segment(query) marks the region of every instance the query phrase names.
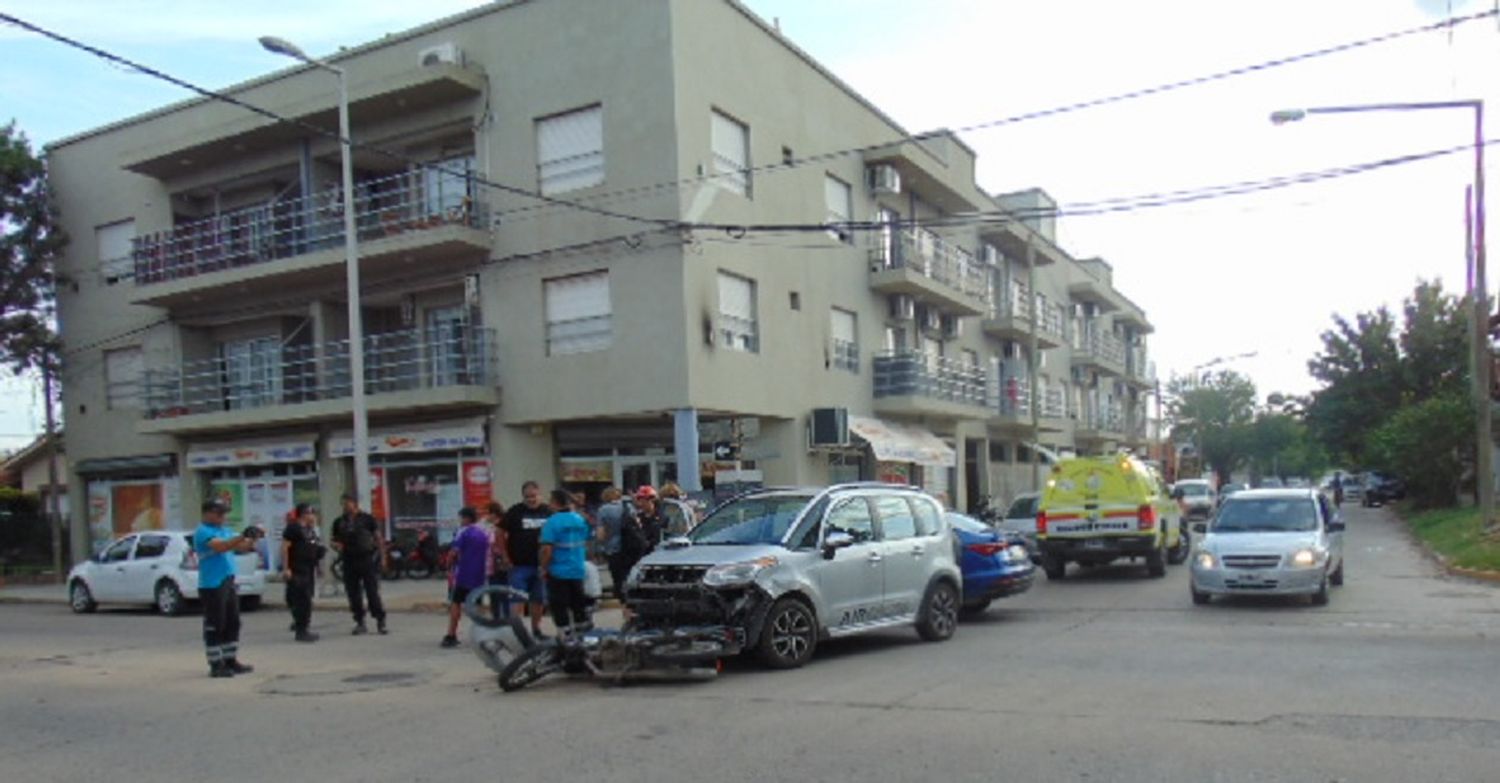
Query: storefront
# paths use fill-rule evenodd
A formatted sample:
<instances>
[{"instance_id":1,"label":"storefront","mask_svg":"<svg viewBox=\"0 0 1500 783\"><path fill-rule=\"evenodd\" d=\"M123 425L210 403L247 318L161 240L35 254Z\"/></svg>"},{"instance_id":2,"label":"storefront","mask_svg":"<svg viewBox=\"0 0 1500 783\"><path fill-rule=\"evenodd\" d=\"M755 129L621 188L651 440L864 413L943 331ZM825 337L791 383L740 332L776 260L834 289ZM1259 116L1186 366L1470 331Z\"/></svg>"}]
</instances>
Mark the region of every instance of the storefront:
<instances>
[{"instance_id":1,"label":"storefront","mask_svg":"<svg viewBox=\"0 0 1500 783\"><path fill-rule=\"evenodd\" d=\"M263 560L270 570L280 570L281 537L287 515L301 502L317 504L319 497L319 479L316 462L315 435L307 435L229 443L195 444L189 447L186 457L187 469L199 472L205 497L219 500L227 506L226 523L236 531L253 524L267 533L258 546Z\"/></svg>"},{"instance_id":2,"label":"storefront","mask_svg":"<svg viewBox=\"0 0 1500 783\"><path fill-rule=\"evenodd\" d=\"M84 482L87 500L86 519L89 551L97 552L115 538L132 533L153 530L189 530L193 523L185 518L180 507L180 487L173 455L165 454L118 458L81 460L74 469Z\"/></svg>"},{"instance_id":3,"label":"storefront","mask_svg":"<svg viewBox=\"0 0 1500 783\"><path fill-rule=\"evenodd\" d=\"M848 419L849 431L867 445L873 464L869 476L875 480L895 484L908 484L921 487L929 493L952 501L951 488L956 462L956 452L953 447L922 427L851 415ZM831 463L830 474L835 471Z\"/></svg>"},{"instance_id":4,"label":"storefront","mask_svg":"<svg viewBox=\"0 0 1500 783\"><path fill-rule=\"evenodd\" d=\"M369 440L371 468L371 514L384 523L388 537L408 537L423 529L435 530L440 543L446 543L456 533L458 512L464 505L482 509L493 498L492 473L483 419L372 429ZM352 434L345 432L329 438L328 453L331 458L351 460L354 454Z\"/></svg>"}]
</instances>

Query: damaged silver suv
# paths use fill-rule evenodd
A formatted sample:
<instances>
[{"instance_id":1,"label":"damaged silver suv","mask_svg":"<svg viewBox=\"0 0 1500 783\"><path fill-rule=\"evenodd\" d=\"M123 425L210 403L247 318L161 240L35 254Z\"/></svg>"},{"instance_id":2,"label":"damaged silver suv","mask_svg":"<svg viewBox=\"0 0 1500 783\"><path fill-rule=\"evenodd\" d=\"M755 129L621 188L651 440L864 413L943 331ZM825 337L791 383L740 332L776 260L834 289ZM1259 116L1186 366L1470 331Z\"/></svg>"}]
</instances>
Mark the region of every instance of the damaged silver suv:
<instances>
[{"instance_id":1,"label":"damaged silver suv","mask_svg":"<svg viewBox=\"0 0 1500 783\"><path fill-rule=\"evenodd\" d=\"M795 668L807 662L821 639L910 624L924 640L947 640L956 631L962 584L953 537L938 502L916 488L860 482L819 489L768 489L745 494L718 507L684 538L674 539L643 559L631 572L623 592L637 624L643 627L723 625L735 637L739 651L754 650L762 661L773 668Z\"/></svg>"}]
</instances>

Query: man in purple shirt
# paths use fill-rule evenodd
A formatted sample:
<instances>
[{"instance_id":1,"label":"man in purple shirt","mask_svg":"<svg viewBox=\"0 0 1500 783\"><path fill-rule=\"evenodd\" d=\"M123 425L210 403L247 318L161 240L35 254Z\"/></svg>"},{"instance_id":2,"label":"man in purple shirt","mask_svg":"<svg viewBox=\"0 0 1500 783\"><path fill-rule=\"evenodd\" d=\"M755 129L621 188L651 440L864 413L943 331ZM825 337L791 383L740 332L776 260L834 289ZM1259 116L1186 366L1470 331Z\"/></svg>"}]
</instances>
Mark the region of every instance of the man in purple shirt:
<instances>
[{"instance_id":1,"label":"man in purple shirt","mask_svg":"<svg viewBox=\"0 0 1500 783\"><path fill-rule=\"evenodd\" d=\"M448 630L441 643L444 648L457 647L459 643L456 634L464 603L471 591L486 585L492 540L483 527L477 524L478 515L474 508L464 507L459 512L461 527L451 544L453 563L453 577L450 598Z\"/></svg>"}]
</instances>

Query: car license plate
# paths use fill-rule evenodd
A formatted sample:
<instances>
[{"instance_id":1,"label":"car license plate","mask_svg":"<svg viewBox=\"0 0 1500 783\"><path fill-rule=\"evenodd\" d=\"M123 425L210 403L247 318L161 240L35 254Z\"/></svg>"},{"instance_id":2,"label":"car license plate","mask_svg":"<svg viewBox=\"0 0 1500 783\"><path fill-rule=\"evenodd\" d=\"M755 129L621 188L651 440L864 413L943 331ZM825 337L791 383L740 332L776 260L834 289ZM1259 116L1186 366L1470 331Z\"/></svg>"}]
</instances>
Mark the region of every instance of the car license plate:
<instances>
[{"instance_id":1,"label":"car license plate","mask_svg":"<svg viewBox=\"0 0 1500 783\"><path fill-rule=\"evenodd\" d=\"M1106 541L1099 539L1089 539L1084 542L1084 549L1104 549L1106 546Z\"/></svg>"},{"instance_id":2,"label":"car license plate","mask_svg":"<svg viewBox=\"0 0 1500 783\"><path fill-rule=\"evenodd\" d=\"M1240 576L1240 581L1248 583L1257 583L1266 581L1267 577L1264 573L1258 572L1246 572Z\"/></svg>"}]
</instances>

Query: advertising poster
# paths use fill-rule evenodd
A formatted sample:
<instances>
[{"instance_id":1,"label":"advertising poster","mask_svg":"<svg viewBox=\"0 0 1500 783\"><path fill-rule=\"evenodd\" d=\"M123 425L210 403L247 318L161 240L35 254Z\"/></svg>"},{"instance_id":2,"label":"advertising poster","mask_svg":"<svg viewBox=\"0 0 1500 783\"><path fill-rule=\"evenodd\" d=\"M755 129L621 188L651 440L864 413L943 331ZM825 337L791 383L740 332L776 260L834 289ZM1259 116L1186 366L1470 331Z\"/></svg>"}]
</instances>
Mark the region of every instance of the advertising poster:
<instances>
[{"instance_id":1,"label":"advertising poster","mask_svg":"<svg viewBox=\"0 0 1500 783\"><path fill-rule=\"evenodd\" d=\"M237 531L243 527L245 506L243 483L235 482L216 482L210 485L209 496L227 506L229 510L225 516L226 526Z\"/></svg>"},{"instance_id":2,"label":"advertising poster","mask_svg":"<svg viewBox=\"0 0 1500 783\"><path fill-rule=\"evenodd\" d=\"M101 482L91 482L87 485L88 503L88 522L90 539L94 551L98 551L111 540L113 533L111 521L111 501L110 484Z\"/></svg>"},{"instance_id":3,"label":"advertising poster","mask_svg":"<svg viewBox=\"0 0 1500 783\"><path fill-rule=\"evenodd\" d=\"M111 519L116 536L135 532L164 529L164 506L162 488L158 482L144 483L119 483L111 485Z\"/></svg>"},{"instance_id":4,"label":"advertising poster","mask_svg":"<svg viewBox=\"0 0 1500 783\"><path fill-rule=\"evenodd\" d=\"M368 512L380 522L389 522L389 510L386 487L386 470L382 467L375 467L370 470L371 502L371 507ZM388 536L390 532L390 527L388 523L385 528Z\"/></svg>"},{"instance_id":5,"label":"advertising poster","mask_svg":"<svg viewBox=\"0 0 1500 783\"><path fill-rule=\"evenodd\" d=\"M879 461L877 465L877 480L881 482L900 485L907 485L911 483L911 463Z\"/></svg>"},{"instance_id":6,"label":"advertising poster","mask_svg":"<svg viewBox=\"0 0 1500 783\"><path fill-rule=\"evenodd\" d=\"M463 505L482 512L493 499L491 471L489 461L485 459L464 460L461 467L463 482Z\"/></svg>"}]
</instances>

